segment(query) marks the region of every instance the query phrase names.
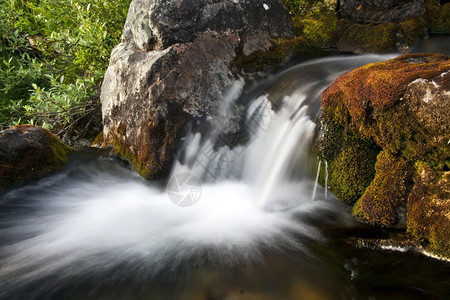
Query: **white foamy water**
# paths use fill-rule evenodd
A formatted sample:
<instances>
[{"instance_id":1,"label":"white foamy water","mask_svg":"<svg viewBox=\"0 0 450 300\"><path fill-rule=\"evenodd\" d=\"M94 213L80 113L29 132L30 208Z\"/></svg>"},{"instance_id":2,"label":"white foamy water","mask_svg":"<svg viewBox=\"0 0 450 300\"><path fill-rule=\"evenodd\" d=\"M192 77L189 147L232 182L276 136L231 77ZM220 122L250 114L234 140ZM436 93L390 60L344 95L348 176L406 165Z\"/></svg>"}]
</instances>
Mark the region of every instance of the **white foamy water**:
<instances>
[{"instance_id":1,"label":"white foamy water","mask_svg":"<svg viewBox=\"0 0 450 300\"><path fill-rule=\"evenodd\" d=\"M262 89L253 99L240 104L243 82L237 82L230 90L220 110L220 120L203 139L199 132L193 132L186 139L183 163L175 163L171 176L187 172L202 179L201 196L197 203L189 207L178 207L170 200L166 191L155 183L142 182L134 173L109 160L103 159L76 164L57 175L30 186L10 192L1 199L0 234L4 239L0 254L0 296L9 297L25 286L32 292L55 290L64 281L94 273L111 276L112 281L121 276L116 270L122 268L143 278L152 278L162 273L176 274L177 269L201 264L238 265L262 260L266 253L283 253L293 250L312 257L307 242L321 240L320 231L305 219L330 211L339 212L338 203L318 197L312 201L314 181L310 170L311 142L315 127L313 119L317 114L321 91L343 71L361 64L387 58L380 56L360 56L355 58L328 58L303 64L274 78L272 85L279 81L293 81L293 85L280 96L283 100L281 107L276 113L269 102L270 91ZM233 145L216 145L225 130L232 134L240 120L246 124L246 137ZM312 69L317 73L310 79L306 78ZM236 112L241 112L241 119L236 119Z\"/></svg>"}]
</instances>

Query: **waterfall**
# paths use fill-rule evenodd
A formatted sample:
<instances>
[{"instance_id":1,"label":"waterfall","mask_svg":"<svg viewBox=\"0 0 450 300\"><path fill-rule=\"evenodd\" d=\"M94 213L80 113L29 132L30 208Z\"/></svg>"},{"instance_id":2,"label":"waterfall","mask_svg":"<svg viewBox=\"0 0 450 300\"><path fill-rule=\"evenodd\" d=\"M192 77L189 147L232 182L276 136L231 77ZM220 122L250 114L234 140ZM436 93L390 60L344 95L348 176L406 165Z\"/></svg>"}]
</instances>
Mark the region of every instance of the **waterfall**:
<instances>
[{"instance_id":1,"label":"waterfall","mask_svg":"<svg viewBox=\"0 0 450 300\"><path fill-rule=\"evenodd\" d=\"M145 182L132 171L108 158L86 159L73 163L64 171L8 193L1 198L0 231L3 241L0 256L0 298L22 297L27 298L53 296L72 287L74 280L109 278L111 286L125 278L137 278L138 283L166 276L176 278L188 270L212 265L233 267L261 261L265 256L295 251L297 257L305 256L305 264L313 258L309 244L323 240L320 231L309 223L307 216L324 215L331 211L337 215L342 208L337 201L328 200L316 193L312 202L311 196L314 183L312 171L315 160L310 148L315 126L314 122L320 108L320 93L341 73L366 63L391 58L387 56L364 55L366 56L334 57L306 62L268 78L247 94L244 79L236 81L226 94L216 114L208 121L210 125L206 131L193 131L185 138L185 145L173 167L168 186L164 188L157 182ZM190 203L181 206L188 194Z\"/></svg>"}]
</instances>

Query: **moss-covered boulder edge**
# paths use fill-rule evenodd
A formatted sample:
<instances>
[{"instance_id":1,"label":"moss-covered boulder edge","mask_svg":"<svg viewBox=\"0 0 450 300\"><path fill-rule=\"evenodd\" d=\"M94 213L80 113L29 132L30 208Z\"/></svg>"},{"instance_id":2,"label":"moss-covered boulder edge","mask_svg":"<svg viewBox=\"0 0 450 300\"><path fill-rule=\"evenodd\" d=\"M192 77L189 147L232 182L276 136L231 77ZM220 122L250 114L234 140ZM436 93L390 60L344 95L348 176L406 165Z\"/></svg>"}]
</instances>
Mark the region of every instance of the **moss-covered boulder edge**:
<instances>
[{"instance_id":1,"label":"moss-covered boulder edge","mask_svg":"<svg viewBox=\"0 0 450 300\"><path fill-rule=\"evenodd\" d=\"M408 54L383 62L369 64L351 71L339 77L322 95L322 110L319 120L320 124L315 146L320 158L328 163L328 187L339 199L353 206L352 214L357 219L366 223L388 228L397 227L403 228L417 240L437 254L450 258L450 113L450 57L440 54Z\"/></svg>"},{"instance_id":2,"label":"moss-covered boulder edge","mask_svg":"<svg viewBox=\"0 0 450 300\"><path fill-rule=\"evenodd\" d=\"M294 31L294 35L273 40L271 48L265 51L257 51L249 55L238 55L236 59L236 65L245 71L250 72L272 68L294 56L309 56L314 49L331 50L335 49L342 52L365 53L384 53L397 52L408 53L417 42L427 37L429 33L444 34L450 34L450 3L440 5L439 1L427 0L423 1L423 11L414 15L403 14L406 18L387 22L372 22L372 20L352 19L347 15L340 15L337 1L313 1L282 0L291 17L291 24ZM388 13L397 8L387 8ZM372 5L371 1L362 1ZM358 12L355 8L354 13Z\"/></svg>"},{"instance_id":3,"label":"moss-covered boulder edge","mask_svg":"<svg viewBox=\"0 0 450 300\"><path fill-rule=\"evenodd\" d=\"M68 161L68 156L74 149L64 144L53 134L43 128L29 125L18 125L0 132L0 193L4 191L9 187L21 184L27 181L60 169L64 167Z\"/></svg>"}]
</instances>

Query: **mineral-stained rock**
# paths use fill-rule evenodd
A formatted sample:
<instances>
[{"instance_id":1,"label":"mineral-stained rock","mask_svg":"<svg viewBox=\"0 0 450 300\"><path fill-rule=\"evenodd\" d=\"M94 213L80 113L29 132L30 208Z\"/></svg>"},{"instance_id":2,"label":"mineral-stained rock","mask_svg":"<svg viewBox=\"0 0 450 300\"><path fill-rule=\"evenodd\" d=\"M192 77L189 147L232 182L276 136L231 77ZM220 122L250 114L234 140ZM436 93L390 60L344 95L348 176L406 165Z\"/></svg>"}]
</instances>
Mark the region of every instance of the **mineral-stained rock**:
<instances>
[{"instance_id":1,"label":"mineral-stained rock","mask_svg":"<svg viewBox=\"0 0 450 300\"><path fill-rule=\"evenodd\" d=\"M0 131L0 191L13 184L20 183L28 179L32 179L63 167L68 160L68 155L73 149L63 144L57 137L45 130L39 127L25 125L21 125Z\"/></svg>"},{"instance_id":2,"label":"mineral-stained rock","mask_svg":"<svg viewBox=\"0 0 450 300\"><path fill-rule=\"evenodd\" d=\"M272 38L286 37L292 34L288 15L280 0L261 1L201 0L133 0L130 7L121 42L113 51L103 84L101 96L105 143L116 147L118 153L129 160L143 177L148 178L160 177L168 172L181 138L186 134L186 124L195 119L204 119L211 116L218 107L223 94L239 74L235 65L237 55L249 55L256 51L264 51L272 46Z\"/></svg>"},{"instance_id":3,"label":"mineral-stained rock","mask_svg":"<svg viewBox=\"0 0 450 300\"><path fill-rule=\"evenodd\" d=\"M388 227L397 226L405 228L419 239L431 242L434 250L439 251L450 257L450 237L447 233L450 226L450 212L448 186L448 173L450 165L450 58L439 54L413 54L401 56L395 59L363 66L339 77L322 95L323 110L320 120L322 124L316 145L320 156L328 161L330 177L328 181L333 192L348 203L355 203L353 213L356 218L367 223ZM363 172L373 174L369 180L360 180ZM358 143L358 151L347 151L355 147L355 141L367 141ZM344 155L347 163L341 163ZM345 196L339 196L344 192Z\"/></svg>"}]
</instances>

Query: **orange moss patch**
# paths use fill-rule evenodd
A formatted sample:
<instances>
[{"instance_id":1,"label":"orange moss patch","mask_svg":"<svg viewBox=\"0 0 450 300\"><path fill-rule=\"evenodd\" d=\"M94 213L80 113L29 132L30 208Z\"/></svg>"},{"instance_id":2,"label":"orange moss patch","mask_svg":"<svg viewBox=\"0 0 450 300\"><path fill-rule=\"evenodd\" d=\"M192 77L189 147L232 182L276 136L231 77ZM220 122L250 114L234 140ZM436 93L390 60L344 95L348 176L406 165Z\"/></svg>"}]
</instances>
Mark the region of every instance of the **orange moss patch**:
<instances>
[{"instance_id":1,"label":"orange moss patch","mask_svg":"<svg viewBox=\"0 0 450 300\"><path fill-rule=\"evenodd\" d=\"M349 72L341 76L326 90L322 93L322 106L336 108L340 102L344 102L354 122L361 120L366 115L367 109L370 105L376 111L385 108L399 100L404 91L407 84L419 78L430 79L446 71L450 70L450 60L447 56L440 54L408 54L384 62L369 64Z\"/></svg>"}]
</instances>

